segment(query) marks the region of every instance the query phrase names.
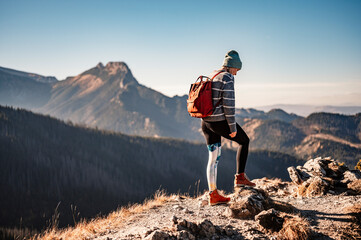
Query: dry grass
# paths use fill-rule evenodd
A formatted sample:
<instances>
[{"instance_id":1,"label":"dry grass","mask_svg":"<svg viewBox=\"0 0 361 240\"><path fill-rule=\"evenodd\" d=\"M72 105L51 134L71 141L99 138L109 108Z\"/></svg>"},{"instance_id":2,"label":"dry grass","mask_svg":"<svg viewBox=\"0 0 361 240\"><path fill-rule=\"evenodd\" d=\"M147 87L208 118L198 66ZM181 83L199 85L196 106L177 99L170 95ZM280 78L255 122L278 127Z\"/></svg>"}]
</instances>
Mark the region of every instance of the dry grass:
<instances>
[{"instance_id":1,"label":"dry grass","mask_svg":"<svg viewBox=\"0 0 361 240\"><path fill-rule=\"evenodd\" d=\"M353 223L350 225L342 226L335 230L340 233L338 237L337 235L337 239L344 240L360 240L361 238L361 230L359 225L354 223Z\"/></svg>"},{"instance_id":2,"label":"dry grass","mask_svg":"<svg viewBox=\"0 0 361 240\"><path fill-rule=\"evenodd\" d=\"M315 177L311 183L305 182L299 186L296 192L296 195L306 197L320 196L324 195L327 191L328 189L326 181L318 177Z\"/></svg>"},{"instance_id":3,"label":"dry grass","mask_svg":"<svg viewBox=\"0 0 361 240\"><path fill-rule=\"evenodd\" d=\"M278 232L278 237L279 239L290 240L305 240L309 239L310 231L310 225L308 221L303 218L299 216L293 215L284 215L284 217L285 221L284 221L282 229Z\"/></svg>"},{"instance_id":4,"label":"dry grass","mask_svg":"<svg viewBox=\"0 0 361 240\"><path fill-rule=\"evenodd\" d=\"M107 217L101 218L99 217L88 221L84 221L77 223L75 227L71 227L64 229L58 229L55 227L53 227L40 234L29 239L33 240L61 240L65 239L70 240L89 239L95 236L100 236L106 234L123 226L126 222L127 218L135 214L143 212L148 210L162 205L167 202L173 201L180 196L176 195L168 195L163 191L157 191L155 194L153 199L149 199L145 200L143 204L136 204L121 208L111 213Z\"/></svg>"},{"instance_id":5,"label":"dry grass","mask_svg":"<svg viewBox=\"0 0 361 240\"><path fill-rule=\"evenodd\" d=\"M324 195L327 190L326 184L324 182L320 177L315 177L313 181L310 184L306 190L306 196L310 197L315 196L320 196Z\"/></svg>"},{"instance_id":6,"label":"dry grass","mask_svg":"<svg viewBox=\"0 0 361 240\"><path fill-rule=\"evenodd\" d=\"M296 192L297 193L295 197L300 196L306 196L306 191L309 185L308 185L303 184L299 186Z\"/></svg>"}]
</instances>

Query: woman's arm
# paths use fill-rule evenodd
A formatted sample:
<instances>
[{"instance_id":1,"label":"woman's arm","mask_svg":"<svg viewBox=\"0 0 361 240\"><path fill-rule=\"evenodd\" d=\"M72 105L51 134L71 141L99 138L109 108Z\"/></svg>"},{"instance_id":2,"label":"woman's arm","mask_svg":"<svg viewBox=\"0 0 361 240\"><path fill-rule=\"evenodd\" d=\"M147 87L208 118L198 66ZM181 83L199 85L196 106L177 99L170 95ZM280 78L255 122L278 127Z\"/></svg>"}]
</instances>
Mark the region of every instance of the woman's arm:
<instances>
[{"instance_id":1,"label":"woman's arm","mask_svg":"<svg viewBox=\"0 0 361 240\"><path fill-rule=\"evenodd\" d=\"M233 137L237 134L235 134L237 131L236 127L235 114L235 102L234 83L234 79L233 75L229 74L225 74L223 78L223 95L222 100L224 113L230 129L230 136ZM231 136L231 134L234 135L234 136Z\"/></svg>"}]
</instances>

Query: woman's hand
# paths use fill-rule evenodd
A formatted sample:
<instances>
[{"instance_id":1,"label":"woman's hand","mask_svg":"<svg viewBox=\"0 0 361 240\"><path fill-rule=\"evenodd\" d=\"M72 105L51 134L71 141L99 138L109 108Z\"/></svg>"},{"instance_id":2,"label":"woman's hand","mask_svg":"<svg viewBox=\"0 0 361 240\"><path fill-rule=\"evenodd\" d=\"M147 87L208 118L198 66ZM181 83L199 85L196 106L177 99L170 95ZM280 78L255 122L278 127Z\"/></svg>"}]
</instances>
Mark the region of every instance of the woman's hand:
<instances>
[{"instance_id":1,"label":"woman's hand","mask_svg":"<svg viewBox=\"0 0 361 240\"><path fill-rule=\"evenodd\" d=\"M236 136L237 132L233 132L228 135L232 138L234 138Z\"/></svg>"}]
</instances>

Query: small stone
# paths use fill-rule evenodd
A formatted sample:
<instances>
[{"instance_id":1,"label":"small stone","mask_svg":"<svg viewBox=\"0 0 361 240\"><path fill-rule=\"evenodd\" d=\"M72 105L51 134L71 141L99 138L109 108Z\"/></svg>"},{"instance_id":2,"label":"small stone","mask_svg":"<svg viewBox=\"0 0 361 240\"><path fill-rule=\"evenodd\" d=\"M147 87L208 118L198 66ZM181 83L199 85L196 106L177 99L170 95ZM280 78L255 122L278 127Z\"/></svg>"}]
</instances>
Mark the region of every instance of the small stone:
<instances>
[{"instance_id":1,"label":"small stone","mask_svg":"<svg viewBox=\"0 0 361 240\"><path fill-rule=\"evenodd\" d=\"M273 232L281 230L283 225L284 219L280 217L279 216L279 212L272 208L266 211L262 211L262 212L255 216L255 219L259 225L266 229L273 231Z\"/></svg>"},{"instance_id":2,"label":"small stone","mask_svg":"<svg viewBox=\"0 0 361 240\"><path fill-rule=\"evenodd\" d=\"M146 237L152 233L153 232L159 229L160 228L155 227L151 229L146 232L144 236Z\"/></svg>"},{"instance_id":3,"label":"small stone","mask_svg":"<svg viewBox=\"0 0 361 240\"><path fill-rule=\"evenodd\" d=\"M161 231L157 230L157 231L152 232L150 235L145 238L145 239L150 240L166 240L170 238L171 237L168 233Z\"/></svg>"},{"instance_id":4,"label":"small stone","mask_svg":"<svg viewBox=\"0 0 361 240\"><path fill-rule=\"evenodd\" d=\"M360 171L356 170L347 170L349 171L345 171L343 175L343 179L341 181L342 183L347 184L351 182L355 181L359 179L361 179L361 176Z\"/></svg>"},{"instance_id":5,"label":"small stone","mask_svg":"<svg viewBox=\"0 0 361 240\"><path fill-rule=\"evenodd\" d=\"M175 201L178 201L179 202L185 199L185 198L181 196L177 196L175 199Z\"/></svg>"},{"instance_id":6,"label":"small stone","mask_svg":"<svg viewBox=\"0 0 361 240\"><path fill-rule=\"evenodd\" d=\"M191 213L193 212L188 209L188 208L184 208L182 211L187 214Z\"/></svg>"},{"instance_id":7,"label":"small stone","mask_svg":"<svg viewBox=\"0 0 361 240\"><path fill-rule=\"evenodd\" d=\"M360 194L361 194L361 179L358 179L358 180L351 182L346 186L356 194L353 195Z\"/></svg>"},{"instance_id":8,"label":"small stone","mask_svg":"<svg viewBox=\"0 0 361 240\"><path fill-rule=\"evenodd\" d=\"M177 210L181 210L184 208L179 205L175 205L174 207L173 205L173 209Z\"/></svg>"},{"instance_id":9,"label":"small stone","mask_svg":"<svg viewBox=\"0 0 361 240\"><path fill-rule=\"evenodd\" d=\"M234 235L238 233L234 230L233 226L229 225L227 226L226 226L224 230L226 235L229 236L229 237Z\"/></svg>"},{"instance_id":10,"label":"small stone","mask_svg":"<svg viewBox=\"0 0 361 240\"><path fill-rule=\"evenodd\" d=\"M183 230L179 232L177 239L184 240L194 240L196 239L194 235L187 231Z\"/></svg>"},{"instance_id":11,"label":"small stone","mask_svg":"<svg viewBox=\"0 0 361 240\"><path fill-rule=\"evenodd\" d=\"M172 224L177 224L178 223L178 219L174 214L171 218L171 221L174 223Z\"/></svg>"},{"instance_id":12,"label":"small stone","mask_svg":"<svg viewBox=\"0 0 361 240\"><path fill-rule=\"evenodd\" d=\"M209 238L213 236L216 231L215 227L212 222L206 219L202 221L198 226L200 230L200 235L202 235Z\"/></svg>"},{"instance_id":13,"label":"small stone","mask_svg":"<svg viewBox=\"0 0 361 240\"><path fill-rule=\"evenodd\" d=\"M187 228L192 232L190 233L197 234L198 234L199 230L199 229L198 225L192 222L187 222Z\"/></svg>"},{"instance_id":14,"label":"small stone","mask_svg":"<svg viewBox=\"0 0 361 240\"><path fill-rule=\"evenodd\" d=\"M184 219L180 221L179 220L178 225L183 227L186 228L187 228L187 224L188 222Z\"/></svg>"},{"instance_id":15,"label":"small stone","mask_svg":"<svg viewBox=\"0 0 361 240\"><path fill-rule=\"evenodd\" d=\"M199 207L202 207L208 205L208 201L206 200L201 200L199 203Z\"/></svg>"}]
</instances>

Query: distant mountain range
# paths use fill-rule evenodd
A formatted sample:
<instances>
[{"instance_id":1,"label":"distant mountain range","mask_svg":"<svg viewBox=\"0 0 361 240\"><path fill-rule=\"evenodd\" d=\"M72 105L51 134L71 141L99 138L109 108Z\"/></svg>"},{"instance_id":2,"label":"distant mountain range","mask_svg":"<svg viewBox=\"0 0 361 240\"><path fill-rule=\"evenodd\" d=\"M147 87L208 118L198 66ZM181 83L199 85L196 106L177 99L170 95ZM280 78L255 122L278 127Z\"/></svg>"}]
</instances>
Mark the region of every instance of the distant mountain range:
<instances>
[{"instance_id":1,"label":"distant mountain range","mask_svg":"<svg viewBox=\"0 0 361 240\"><path fill-rule=\"evenodd\" d=\"M287 122L291 122L296 119L301 118L303 118L295 114L290 114L286 112L281 109L272 109L267 112L262 111L250 108L248 109L240 108L242 109L236 109L236 118L241 119L253 119L274 120L278 120Z\"/></svg>"},{"instance_id":2,"label":"distant mountain range","mask_svg":"<svg viewBox=\"0 0 361 240\"><path fill-rule=\"evenodd\" d=\"M40 107L44 105L49 100L51 96L51 91L52 85L58 81L54 78L50 77L44 77L39 75L28 73L18 71L10 69L0 67L0 104L27 108L32 109Z\"/></svg>"},{"instance_id":3,"label":"distant mountain range","mask_svg":"<svg viewBox=\"0 0 361 240\"><path fill-rule=\"evenodd\" d=\"M292 113L305 117L313 113L318 112L323 112L336 113L348 115L353 115L361 112L361 106L341 106L319 105L313 105L291 104L274 104L276 105L271 105L256 107L258 109L264 111L269 111L273 109L282 109L289 113Z\"/></svg>"},{"instance_id":4,"label":"distant mountain range","mask_svg":"<svg viewBox=\"0 0 361 240\"><path fill-rule=\"evenodd\" d=\"M282 110L276 109L260 116L254 116L250 118L244 118L241 114L237 119L250 138L250 149L264 149L288 153L301 158L310 158L318 156L330 156L353 167L361 157L361 113L352 116L329 113L314 113L305 118L293 115L288 115ZM230 147L236 147L228 141L223 142ZM264 116L273 116L268 118Z\"/></svg>"},{"instance_id":5,"label":"distant mountain range","mask_svg":"<svg viewBox=\"0 0 361 240\"><path fill-rule=\"evenodd\" d=\"M74 77L69 77L62 81L58 81L54 78L40 77L35 78L31 74L3 68L0 69L0 104L23 107L42 113L49 114L58 118L104 129L117 131L128 134L147 136L158 136L201 140L202 136L198 132L199 120L191 118L186 111L186 96L170 98L138 83L125 63L121 62L109 62L105 66L101 63L94 67Z\"/></svg>"},{"instance_id":6,"label":"distant mountain range","mask_svg":"<svg viewBox=\"0 0 361 240\"><path fill-rule=\"evenodd\" d=\"M170 98L139 83L133 76L127 65L123 62L108 62L105 66L101 63L94 67L74 77L69 77L62 81L58 81L53 77L45 77L38 75L4 68L0 68L0 104L27 108L37 112L51 115L64 120L70 120L75 123L134 135L160 137L180 138L200 142L205 142L200 129L200 120L191 118L186 111L186 102L187 96L177 96ZM267 112L255 109L236 109L236 116L237 120L247 133L251 140L250 149L260 149L284 152L300 157L313 157L323 154L330 155L351 165L361 157L360 142L361 137L360 114L347 116L338 114L326 113L313 113L306 118L292 113L291 114L273 105L271 109L264 108ZM302 110L311 110L311 106L281 105L286 109L291 110L287 107ZM328 107L327 109L356 111L358 107L342 108ZM224 141L225 145L232 147L230 142Z\"/></svg>"},{"instance_id":7,"label":"distant mountain range","mask_svg":"<svg viewBox=\"0 0 361 240\"><path fill-rule=\"evenodd\" d=\"M130 202L139 202L151 196L159 187L173 193L179 192L193 194L206 188L206 169L208 154L205 144L198 144L176 139L127 136L123 134L81 127L52 118L27 111L0 106L0 207L0 233L3 226L9 228L18 226L41 229L46 226L59 202L60 226L66 226L73 223L73 219L79 211L82 217L93 217L100 213L104 214ZM274 177L288 179L287 167L299 165L303 162L287 154L268 151L251 151L247 165L247 173L251 178ZM232 191L235 168L236 151L223 149L219 165L218 186L226 191ZM70 206L77 206L77 212L73 213Z\"/></svg>"}]
</instances>

